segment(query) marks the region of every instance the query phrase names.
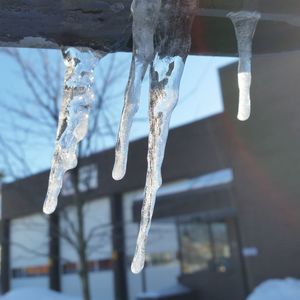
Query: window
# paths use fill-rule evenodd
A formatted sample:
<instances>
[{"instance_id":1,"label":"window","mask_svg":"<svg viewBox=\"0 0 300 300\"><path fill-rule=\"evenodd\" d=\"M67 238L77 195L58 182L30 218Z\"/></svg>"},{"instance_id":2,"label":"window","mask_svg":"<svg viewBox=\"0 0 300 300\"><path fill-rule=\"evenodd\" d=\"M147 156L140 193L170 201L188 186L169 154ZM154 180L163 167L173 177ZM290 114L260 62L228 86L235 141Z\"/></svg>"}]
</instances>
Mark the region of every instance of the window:
<instances>
[{"instance_id":1,"label":"window","mask_svg":"<svg viewBox=\"0 0 300 300\"><path fill-rule=\"evenodd\" d=\"M176 253L174 252L169 251L168 253L167 251L165 252L149 253L147 261L147 264L150 265L154 266L165 265L173 263L177 261Z\"/></svg>"},{"instance_id":2,"label":"window","mask_svg":"<svg viewBox=\"0 0 300 300\"><path fill-rule=\"evenodd\" d=\"M93 164L91 165L87 165L80 168L79 173L79 181L78 188L80 192L84 192L92 189L96 189L98 186L98 172L97 165Z\"/></svg>"},{"instance_id":3,"label":"window","mask_svg":"<svg viewBox=\"0 0 300 300\"><path fill-rule=\"evenodd\" d=\"M229 267L230 255L230 248L228 238L227 227L225 223L219 222L217 223L211 223L211 228L214 247L215 259L215 266L217 270L217 271L222 272L227 272L226 271L230 266Z\"/></svg>"},{"instance_id":4,"label":"window","mask_svg":"<svg viewBox=\"0 0 300 300\"><path fill-rule=\"evenodd\" d=\"M62 188L61 192L63 196L68 196L73 195L75 191L74 190L73 184L72 180L71 175L68 171L64 176Z\"/></svg>"},{"instance_id":5,"label":"window","mask_svg":"<svg viewBox=\"0 0 300 300\"><path fill-rule=\"evenodd\" d=\"M226 272L229 266L231 253L228 238L227 227L224 222L202 222L196 219L186 222L180 223L179 228L180 248L182 269L183 273L189 274L201 271L214 270L220 272Z\"/></svg>"},{"instance_id":6,"label":"window","mask_svg":"<svg viewBox=\"0 0 300 300\"><path fill-rule=\"evenodd\" d=\"M94 164L90 165L88 165L80 167L79 172L79 179L78 188L80 192L85 192L92 189L96 189L98 186L98 173L97 166ZM69 196L74 194L75 192L70 172L67 172L64 177L62 189L62 195L65 196Z\"/></svg>"}]
</instances>

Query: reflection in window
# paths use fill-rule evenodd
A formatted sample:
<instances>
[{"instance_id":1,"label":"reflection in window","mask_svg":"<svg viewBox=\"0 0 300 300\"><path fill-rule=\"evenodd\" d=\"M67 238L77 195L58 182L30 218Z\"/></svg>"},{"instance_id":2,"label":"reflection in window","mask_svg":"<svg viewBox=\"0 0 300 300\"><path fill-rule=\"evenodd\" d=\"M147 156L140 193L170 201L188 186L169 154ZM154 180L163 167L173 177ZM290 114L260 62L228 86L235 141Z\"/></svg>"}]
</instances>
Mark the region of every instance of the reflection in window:
<instances>
[{"instance_id":1,"label":"reflection in window","mask_svg":"<svg viewBox=\"0 0 300 300\"><path fill-rule=\"evenodd\" d=\"M62 188L61 192L63 196L69 196L74 194L75 192L73 185L72 178L71 179L71 174L70 172L66 172L64 176Z\"/></svg>"},{"instance_id":2,"label":"reflection in window","mask_svg":"<svg viewBox=\"0 0 300 300\"><path fill-rule=\"evenodd\" d=\"M165 252L149 253L147 256L147 265L157 266L160 265L165 265L173 263L175 263L177 259L176 254L175 252L167 251Z\"/></svg>"},{"instance_id":3,"label":"reflection in window","mask_svg":"<svg viewBox=\"0 0 300 300\"><path fill-rule=\"evenodd\" d=\"M96 189L98 186L98 174L97 165L93 164L90 165L82 166L79 171L79 183L78 188L80 192L84 192L92 189Z\"/></svg>"},{"instance_id":4,"label":"reflection in window","mask_svg":"<svg viewBox=\"0 0 300 300\"><path fill-rule=\"evenodd\" d=\"M225 223L218 222L220 223L211 223L211 227L214 246L215 256L215 265L218 271L221 272L225 272L229 268L230 250L226 225Z\"/></svg>"},{"instance_id":5,"label":"reflection in window","mask_svg":"<svg viewBox=\"0 0 300 300\"><path fill-rule=\"evenodd\" d=\"M209 266L209 264L213 257L209 237L209 232L207 224L201 224L194 222L196 223L189 223L185 224L180 227L181 239L182 267L184 273L190 273L207 269Z\"/></svg>"},{"instance_id":6,"label":"reflection in window","mask_svg":"<svg viewBox=\"0 0 300 300\"><path fill-rule=\"evenodd\" d=\"M79 172L79 177L78 188L80 192L85 192L92 189L96 189L98 186L98 172L97 165L93 164L89 165L88 165L80 167ZM74 195L75 192L72 179L71 174L72 173L68 172L64 175L62 190L62 194L63 196L67 196Z\"/></svg>"},{"instance_id":7,"label":"reflection in window","mask_svg":"<svg viewBox=\"0 0 300 300\"><path fill-rule=\"evenodd\" d=\"M179 231L181 248L182 272L188 274L208 270L215 270L219 272L226 272L229 267L230 257L231 256L228 238L227 227L224 222L202 222L197 220L181 223L179 227Z\"/></svg>"}]
</instances>

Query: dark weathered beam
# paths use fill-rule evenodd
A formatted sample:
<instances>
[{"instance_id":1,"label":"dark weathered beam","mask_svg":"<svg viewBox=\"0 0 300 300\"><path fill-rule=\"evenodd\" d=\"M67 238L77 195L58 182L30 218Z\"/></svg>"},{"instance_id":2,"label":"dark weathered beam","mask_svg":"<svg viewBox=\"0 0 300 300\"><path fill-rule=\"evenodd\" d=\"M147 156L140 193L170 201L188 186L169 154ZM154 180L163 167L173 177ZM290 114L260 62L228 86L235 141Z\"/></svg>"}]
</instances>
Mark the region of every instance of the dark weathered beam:
<instances>
[{"instance_id":1,"label":"dark weathered beam","mask_svg":"<svg viewBox=\"0 0 300 300\"><path fill-rule=\"evenodd\" d=\"M131 0L108 0L104 1L94 0L2 0L0 4L0 46L47 48L57 48L63 46L86 46L99 49L108 49L112 51L131 51L131 27L130 8ZM298 21L300 13L300 2L296 0L201 0L198 14L195 20L193 30L193 40L192 53L197 54L226 55L236 55L236 44L232 23L225 16L230 11L235 11L245 9L262 11L262 19L259 23L254 41L254 53L267 53L287 51L300 49L300 22Z\"/></svg>"},{"instance_id":2,"label":"dark weathered beam","mask_svg":"<svg viewBox=\"0 0 300 300\"><path fill-rule=\"evenodd\" d=\"M111 0L107 1L89 0L2 0L0 6L0 45L5 46L55 48L62 46L87 46L95 48L101 48L106 47L113 50L119 48L124 49L130 37L130 1L121 1Z\"/></svg>"},{"instance_id":3,"label":"dark weathered beam","mask_svg":"<svg viewBox=\"0 0 300 300\"><path fill-rule=\"evenodd\" d=\"M197 54L230 55L236 55L237 51L235 35L231 21L226 16L230 10L224 9L202 9L195 20L192 33L192 39L193 43L191 52ZM274 13L262 12L260 22L259 20L253 42L253 53L258 54L275 53L279 52L300 50L300 16L294 14L300 12L300 1L297 10L292 14Z\"/></svg>"}]
</instances>

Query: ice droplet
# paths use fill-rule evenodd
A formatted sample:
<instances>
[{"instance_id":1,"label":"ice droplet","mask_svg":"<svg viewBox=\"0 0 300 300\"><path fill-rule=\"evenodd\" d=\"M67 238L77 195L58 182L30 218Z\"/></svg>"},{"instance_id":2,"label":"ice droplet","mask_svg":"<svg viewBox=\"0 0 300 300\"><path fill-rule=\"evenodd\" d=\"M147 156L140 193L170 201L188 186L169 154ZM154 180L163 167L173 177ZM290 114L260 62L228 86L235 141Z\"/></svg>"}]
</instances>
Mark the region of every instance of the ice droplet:
<instances>
[{"instance_id":1,"label":"ice droplet","mask_svg":"<svg viewBox=\"0 0 300 300\"><path fill-rule=\"evenodd\" d=\"M232 12L227 15L231 20L234 25L238 46L239 58L238 74L239 98L239 105L237 118L241 121L245 121L249 118L251 110L250 88L251 86L251 69L252 47L252 40L256 29L257 23L260 18L260 14L257 12L239 11L241 12Z\"/></svg>"},{"instance_id":2,"label":"ice droplet","mask_svg":"<svg viewBox=\"0 0 300 300\"><path fill-rule=\"evenodd\" d=\"M133 121L134 116L138 110L139 106L142 82L149 64L153 61L154 51L153 39L161 4L161 0L134 0L131 7L133 18L132 32L133 34L133 53L129 78L125 93L124 105L121 118L115 152L115 162L112 175L115 180L120 180L124 177L126 170L129 141L129 136Z\"/></svg>"},{"instance_id":3,"label":"ice droplet","mask_svg":"<svg viewBox=\"0 0 300 300\"><path fill-rule=\"evenodd\" d=\"M94 99L93 85L94 79L93 72L98 62L105 54L101 52L97 52L86 48L66 48L63 52L65 68L64 93L61 110L59 118L57 134L54 155L52 161L47 194L46 199L44 203L43 210L45 214L50 214L54 212L57 205L57 201L63 182L63 178L66 171L76 167L77 163L77 148L78 144L86 135L88 128L88 121L89 115Z\"/></svg>"},{"instance_id":4,"label":"ice droplet","mask_svg":"<svg viewBox=\"0 0 300 300\"><path fill-rule=\"evenodd\" d=\"M159 22L155 36L156 42L156 55L150 71L151 76L149 114L150 129L147 160L148 164L140 226L135 254L132 262L131 269L133 273L138 273L144 268L145 260L146 244L153 214L157 191L162 184L161 169L168 135L170 119L178 100L180 83L183 72L186 59L189 52L191 43L190 32L193 19L193 14L197 7L198 0L182 1L176 0L167 0L162 7Z\"/></svg>"}]
</instances>

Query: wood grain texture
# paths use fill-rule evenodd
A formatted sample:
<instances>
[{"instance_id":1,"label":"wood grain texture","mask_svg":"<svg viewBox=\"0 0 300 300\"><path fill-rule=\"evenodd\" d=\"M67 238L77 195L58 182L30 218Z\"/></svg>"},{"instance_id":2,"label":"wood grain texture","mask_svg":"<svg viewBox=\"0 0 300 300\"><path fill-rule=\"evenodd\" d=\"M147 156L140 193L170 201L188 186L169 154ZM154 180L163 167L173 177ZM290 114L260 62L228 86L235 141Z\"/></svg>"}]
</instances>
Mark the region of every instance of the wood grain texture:
<instances>
[{"instance_id":1,"label":"wood grain texture","mask_svg":"<svg viewBox=\"0 0 300 300\"><path fill-rule=\"evenodd\" d=\"M131 15L130 10L131 0L108 0L104 1L94 0L2 0L0 4L0 46L7 47L57 48L65 46L79 46L110 51L131 51ZM233 56L237 54L235 37L232 24L225 15L230 11L236 11L245 9L262 11L262 18L258 25L253 44L254 53L273 53L287 51L292 51L300 49L300 24L298 16L300 12L300 2L295 0L282 1L278 0L257 0L253 1L245 0L200 0L198 15L195 19L192 34L192 54L217 55Z\"/></svg>"}]
</instances>

